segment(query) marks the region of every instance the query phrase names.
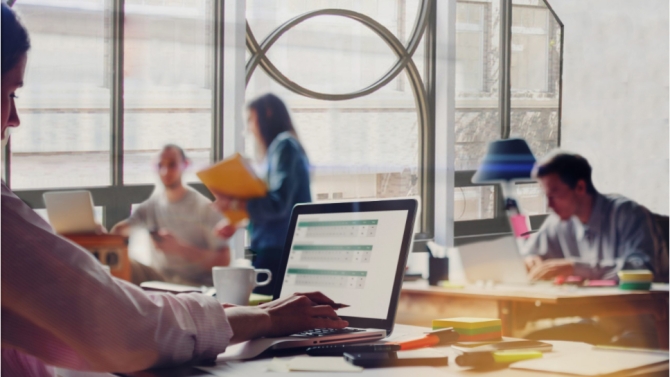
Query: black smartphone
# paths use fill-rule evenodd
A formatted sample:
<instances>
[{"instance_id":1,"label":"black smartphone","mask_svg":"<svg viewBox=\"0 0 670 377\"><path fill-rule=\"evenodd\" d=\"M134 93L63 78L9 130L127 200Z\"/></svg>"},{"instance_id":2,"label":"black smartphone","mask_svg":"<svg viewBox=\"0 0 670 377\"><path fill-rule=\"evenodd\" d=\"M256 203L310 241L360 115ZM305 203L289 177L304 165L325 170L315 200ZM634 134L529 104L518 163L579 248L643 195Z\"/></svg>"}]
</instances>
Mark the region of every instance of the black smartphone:
<instances>
[{"instance_id":1,"label":"black smartphone","mask_svg":"<svg viewBox=\"0 0 670 377\"><path fill-rule=\"evenodd\" d=\"M448 365L448 357L439 353L434 352L430 352L426 354L417 353L412 351L404 351L398 352L393 351L389 352L348 353L343 353L346 361L354 365L366 368L402 366L444 366Z\"/></svg>"},{"instance_id":2,"label":"black smartphone","mask_svg":"<svg viewBox=\"0 0 670 377\"><path fill-rule=\"evenodd\" d=\"M342 356L346 353L355 354L376 352L383 352L396 351L400 350L400 346L396 344L339 344L337 345L327 345L315 346L307 348L306 353L311 356Z\"/></svg>"}]
</instances>

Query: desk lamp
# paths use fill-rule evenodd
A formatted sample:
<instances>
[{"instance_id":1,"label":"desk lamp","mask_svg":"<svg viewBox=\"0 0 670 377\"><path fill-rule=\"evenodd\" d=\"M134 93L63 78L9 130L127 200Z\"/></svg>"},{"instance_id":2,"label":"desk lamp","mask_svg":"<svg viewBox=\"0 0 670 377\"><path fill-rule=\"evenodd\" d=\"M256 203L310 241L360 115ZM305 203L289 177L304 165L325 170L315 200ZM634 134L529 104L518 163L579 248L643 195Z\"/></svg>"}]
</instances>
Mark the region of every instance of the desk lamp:
<instances>
[{"instance_id":1,"label":"desk lamp","mask_svg":"<svg viewBox=\"0 0 670 377\"><path fill-rule=\"evenodd\" d=\"M521 214L516 199L516 192L514 182L518 180L526 180L531 179L531 173L536 160L525 140L516 138L512 139L495 140L489 143L487 152L482 161L478 169L472 178L472 182L477 184L498 183L501 185L506 208L516 235L520 235L517 231L515 224L515 217Z\"/></svg>"}]
</instances>

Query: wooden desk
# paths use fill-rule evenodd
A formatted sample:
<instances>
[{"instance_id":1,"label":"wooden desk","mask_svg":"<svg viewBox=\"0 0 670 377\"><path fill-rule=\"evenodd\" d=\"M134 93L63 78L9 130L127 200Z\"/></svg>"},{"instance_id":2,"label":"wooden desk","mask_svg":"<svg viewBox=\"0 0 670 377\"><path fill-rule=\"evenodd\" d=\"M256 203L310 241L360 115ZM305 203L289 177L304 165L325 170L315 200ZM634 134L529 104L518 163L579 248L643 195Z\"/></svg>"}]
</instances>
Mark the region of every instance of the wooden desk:
<instances>
[{"instance_id":1,"label":"wooden desk","mask_svg":"<svg viewBox=\"0 0 670 377\"><path fill-rule=\"evenodd\" d=\"M403 367L366 369L355 375L385 377L404 377L408 376L421 377L457 376L475 375L485 377L538 376L546 376L565 377L565 374L554 374L510 369L504 366L487 369L474 370L470 368L456 366L454 361L456 355L449 346L440 347L449 357L449 365L445 367ZM271 362L272 357L267 357L246 361L223 364L216 367L216 371L211 371L216 375L267 376L343 376L348 374L344 373L294 372L286 373L266 372L267 365ZM203 377L212 375L192 367L182 367L178 368L168 368L141 372L125 375L129 377ZM575 350L591 350L591 346L584 343L571 342L551 341L555 352L575 352ZM428 330L428 328L403 325L396 325L392 337L411 336ZM660 372L667 375L668 364L657 364L625 375L633 376L638 375L647 375L654 372ZM290 358L294 356L282 356L281 358Z\"/></svg>"},{"instance_id":2,"label":"wooden desk","mask_svg":"<svg viewBox=\"0 0 670 377\"><path fill-rule=\"evenodd\" d=\"M598 317L652 314L655 319L661 347L668 350L668 285L654 286L653 291L624 291L617 288L595 288L559 287L549 285L523 286L506 286L451 288L431 287L424 281L403 283L396 322L411 325L430 326L431 320L437 318L471 316L501 318L503 327L503 335L514 336L517 331L524 328L527 322L535 320L577 316L582 317L600 316Z\"/></svg>"}]
</instances>

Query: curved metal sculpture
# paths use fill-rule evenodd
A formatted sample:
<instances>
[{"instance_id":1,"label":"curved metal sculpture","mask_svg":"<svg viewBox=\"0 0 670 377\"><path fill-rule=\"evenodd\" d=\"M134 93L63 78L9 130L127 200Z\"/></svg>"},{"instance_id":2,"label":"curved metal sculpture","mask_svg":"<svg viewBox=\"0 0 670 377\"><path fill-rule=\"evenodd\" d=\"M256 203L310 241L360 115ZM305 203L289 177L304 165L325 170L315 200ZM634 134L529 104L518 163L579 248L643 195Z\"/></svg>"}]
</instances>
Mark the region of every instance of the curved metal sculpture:
<instances>
[{"instance_id":1,"label":"curved metal sculpture","mask_svg":"<svg viewBox=\"0 0 670 377\"><path fill-rule=\"evenodd\" d=\"M278 27L259 44L256 39L248 23L246 29L246 43L251 56L246 65L246 82L247 86L257 66L261 67L270 77L292 92L310 98L329 101L336 101L347 100L365 96L378 90L390 82L401 72L406 69L415 99L419 122L420 138L424 139L425 129L429 120L429 113L426 90L418 70L412 59L414 53L418 47L428 24L429 14L433 0L423 0L420 6L418 16L406 48L396 36L381 24L370 17L354 11L339 9L325 9L309 12L293 18ZM292 28L309 19L325 15L343 17L359 22L377 34L391 49L398 59L389 71L372 84L360 90L343 94L331 94L312 91L287 78L270 60L267 56L267 52L282 35Z\"/></svg>"}]
</instances>

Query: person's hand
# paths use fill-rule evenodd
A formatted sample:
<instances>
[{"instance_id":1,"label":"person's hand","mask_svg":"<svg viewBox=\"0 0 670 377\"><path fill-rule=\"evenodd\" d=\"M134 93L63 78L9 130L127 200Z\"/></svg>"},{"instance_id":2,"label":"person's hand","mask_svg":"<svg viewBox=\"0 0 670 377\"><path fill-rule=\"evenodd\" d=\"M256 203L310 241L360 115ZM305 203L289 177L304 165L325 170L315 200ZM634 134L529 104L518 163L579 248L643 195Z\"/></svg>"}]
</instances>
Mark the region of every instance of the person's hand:
<instances>
[{"instance_id":1,"label":"person's hand","mask_svg":"<svg viewBox=\"0 0 670 377\"><path fill-rule=\"evenodd\" d=\"M229 210L233 210L242 209L246 208L246 201L236 198L220 193L216 192L212 192L215 198L213 204L220 212L224 212Z\"/></svg>"},{"instance_id":2,"label":"person's hand","mask_svg":"<svg viewBox=\"0 0 670 377\"><path fill-rule=\"evenodd\" d=\"M529 273L535 267L539 265L543 262L542 258L536 255L531 255L526 257L525 257L524 261L526 268L526 269Z\"/></svg>"},{"instance_id":3,"label":"person's hand","mask_svg":"<svg viewBox=\"0 0 670 377\"><path fill-rule=\"evenodd\" d=\"M106 228L101 224L96 222L96 224L95 222L96 228L95 233L99 235L102 234L108 234L108 232Z\"/></svg>"},{"instance_id":4,"label":"person's hand","mask_svg":"<svg viewBox=\"0 0 670 377\"><path fill-rule=\"evenodd\" d=\"M160 230L151 236L152 237L155 247L160 250L167 254L175 254L180 255L184 251L185 247L175 236L168 231L164 230Z\"/></svg>"},{"instance_id":5,"label":"person's hand","mask_svg":"<svg viewBox=\"0 0 670 377\"><path fill-rule=\"evenodd\" d=\"M529 278L534 281L541 280L549 280L559 276L571 276L574 272L574 262L566 259L551 259L542 262L531 270L529 274Z\"/></svg>"},{"instance_id":6,"label":"person's hand","mask_svg":"<svg viewBox=\"0 0 670 377\"><path fill-rule=\"evenodd\" d=\"M225 309L234 334L232 342L239 342L263 336L271 337L288 335L315 328L345 328L349 323L339 318L331 306L334 302L320 292L312 292L310 293L296 293L291 296L263 304L257 307L233 307Z\"/></svg>"},{"instance_id":7,"label":"person's hand","mask_svg":"<svg viewBox=\"0 0 670 377\"><path fill-rule=\"evenodd\" d=\"M229 239L234 235L238 228L234 225L230 224L227 219L223 219L214 227L214 232L217 236L225 239Z\"/></svg>"}]
</instances>

